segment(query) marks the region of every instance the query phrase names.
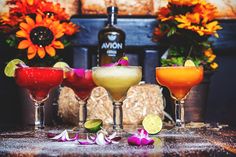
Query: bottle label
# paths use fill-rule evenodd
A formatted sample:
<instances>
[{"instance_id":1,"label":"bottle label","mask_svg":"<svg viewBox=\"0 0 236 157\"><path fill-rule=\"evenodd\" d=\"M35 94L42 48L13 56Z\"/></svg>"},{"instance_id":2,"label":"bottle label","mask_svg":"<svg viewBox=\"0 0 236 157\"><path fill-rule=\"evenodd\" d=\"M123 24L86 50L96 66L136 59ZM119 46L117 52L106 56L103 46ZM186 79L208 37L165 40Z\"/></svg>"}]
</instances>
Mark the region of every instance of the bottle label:
<instances>
[{"instance_id":1,"label":"bottle label","mask_svg":"<svg viewBox=\"0 0 236 157\"><path fill-rule=\"evenodd\" d=\"M119 51L124 49L124 44L122 40L121 42L120 35L120 34L116 32L108 32L104 34L104 36L103 40L100 45L100 50L107 54L107 56L111 57L115 57Z\"/></svg>"}]
</instances>

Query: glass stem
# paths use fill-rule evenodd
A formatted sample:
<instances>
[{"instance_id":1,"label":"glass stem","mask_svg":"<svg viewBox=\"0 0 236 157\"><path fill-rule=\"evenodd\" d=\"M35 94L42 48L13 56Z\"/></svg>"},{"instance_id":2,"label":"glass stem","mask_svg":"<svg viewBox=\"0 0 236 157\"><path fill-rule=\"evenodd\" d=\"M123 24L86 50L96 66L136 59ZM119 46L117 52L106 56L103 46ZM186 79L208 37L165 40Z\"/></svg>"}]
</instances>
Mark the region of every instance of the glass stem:
<instances>
[{"instance_id":1,"label":"glass stem","mask_svg":"<svg viewBox=\"0 0 236 157\"><path fill-rule=\"evenodd\" d=\"M123 130L123 113L122 106L122 102L113 102L113 119L114 123L113 128L114 130L119 131Z\"/></svg>"},{"instance_id":2,"label":"glass stem","mask_svg":"<svg viewBox=\"0 0 236 157\"><path fill-rule=\"evenodd\" d=\"M43 102L39 103L40 102L35 102L35 129L43 129L45 126L45 111L44 104Z\"/></svg>"},{"instance_id":3,"label":"glass stem","mask_svg":"<svg viewBox=\"0 0 236 157\"><path fill-rule=\"evenodd\" d=\"M87 114L86 101L79 100L79 106L80 104L79 109L79 128L83 128L84 126L85 120L86 122Z\"/></svg>"},{"instance_id":4,"label":"glass stem","mask_svg":"<svg viewBox=\"0 0 236 157\"><path fill-rule=\"evenodd\" d=\"M176 123L176 127L183 127L185 126L184 119L184 105L183 107L184 101L182 100L175 100L175 115Z\"/></svg>"}]
</instances>

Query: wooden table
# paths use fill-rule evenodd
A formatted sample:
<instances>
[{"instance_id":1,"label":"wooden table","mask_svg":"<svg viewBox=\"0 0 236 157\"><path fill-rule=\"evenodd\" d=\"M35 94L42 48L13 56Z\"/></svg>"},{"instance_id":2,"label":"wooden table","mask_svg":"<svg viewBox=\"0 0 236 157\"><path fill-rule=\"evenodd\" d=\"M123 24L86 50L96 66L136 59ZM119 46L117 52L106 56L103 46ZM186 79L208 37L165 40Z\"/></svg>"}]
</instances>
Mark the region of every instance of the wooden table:
<instances>
[{"instance_id":1,"label":"wooden table","mask_svg":"<svg viewBox=\"0 0 236 157\"><path fill-rule=\"evenodd\" d=\"M123 137L119 144L113 144L104 146L92 145L86 146L77 144L79 142L58 142L50 140L46 135L50 132L54 132L60 133L64 128L46 128L43 132L39 132L35 133L29 130L17 131L2 131L0 134L0 156L220 156L218 157L227 156L236 156L236 130L230 128L226 128L219 130L212 128L204 128L192 129L185 131L181 132L162 130L162 132L157 135L150 136L155 140L154 146L145 146L141 147L133 146L129 146L127 142L127 137ZM128 132L135 129L128 129Z\"/></svg>"}]
</instances>

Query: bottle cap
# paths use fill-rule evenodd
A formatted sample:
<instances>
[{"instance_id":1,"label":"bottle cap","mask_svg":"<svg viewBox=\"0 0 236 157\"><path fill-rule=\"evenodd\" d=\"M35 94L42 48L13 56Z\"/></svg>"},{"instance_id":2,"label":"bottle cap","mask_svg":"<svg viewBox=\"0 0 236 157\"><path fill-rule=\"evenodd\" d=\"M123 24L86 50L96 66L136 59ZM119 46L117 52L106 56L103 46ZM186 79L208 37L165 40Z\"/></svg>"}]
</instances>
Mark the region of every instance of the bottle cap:
<instances>
[{"instance_id":1,"label":"bottle cap","mask_svg":"<svg viewBox=\"0 0 236 157\"><path fill-rule=\"evenodd\" d=\"M109 6L107 9L107 12L110 13L118 13L118 7L113 6Z\"/></svg>"}]
</instances>

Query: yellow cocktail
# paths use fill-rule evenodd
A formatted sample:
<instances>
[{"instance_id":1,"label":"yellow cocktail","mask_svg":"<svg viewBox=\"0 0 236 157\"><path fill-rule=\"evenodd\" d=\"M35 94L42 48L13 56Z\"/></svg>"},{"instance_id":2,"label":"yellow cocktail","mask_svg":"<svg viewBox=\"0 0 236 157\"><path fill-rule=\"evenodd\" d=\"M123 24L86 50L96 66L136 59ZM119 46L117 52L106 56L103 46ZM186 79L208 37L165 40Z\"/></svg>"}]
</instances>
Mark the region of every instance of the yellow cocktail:
<instances>
[{"instance_id":1,"label":"yellow cocktail","mask_svg":"<svg viewBox=\"0 0 236 157\"><path fill-rule=\"evenodd\" d=\"M113 99L114 113L113 112L114 120L114 124L113 128L116 130L120 130L123 129L122 120L122 107L121 109L123 99L124 99L128 90L131 86L136 85L141 81L142 77L142 68L138 66L113 66L109 67L94 67L93 70L93 79L96 85L104 87L109 93Z\"/></svg>"},{"instance_id":2,"label":"yellow cocktail","mask_svg":"<svg viewBox=\"0 0 236 157\"><path fill-rule=\"evenodd\" d=\"M203 77L203 67L197 67L193 66L189 67L180 66L176 67L157 67L156 70L156 78L158 83L168 88L170 92L173 99L175 99L176 107L176 114L175 112L176 120L176 126L183 127L184 127L184 120L183 105L183 101L193 86L197 85L198 84L202 81Z\"/></svg>"}]
</instances>

